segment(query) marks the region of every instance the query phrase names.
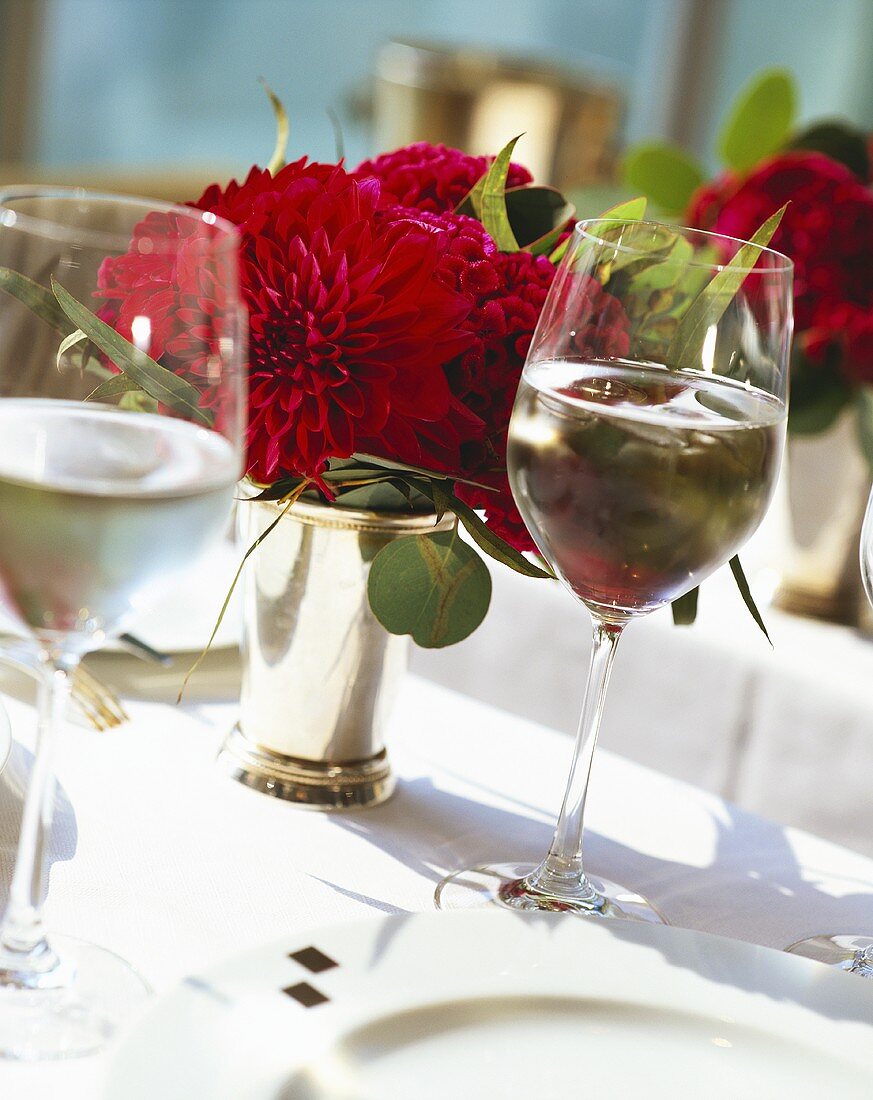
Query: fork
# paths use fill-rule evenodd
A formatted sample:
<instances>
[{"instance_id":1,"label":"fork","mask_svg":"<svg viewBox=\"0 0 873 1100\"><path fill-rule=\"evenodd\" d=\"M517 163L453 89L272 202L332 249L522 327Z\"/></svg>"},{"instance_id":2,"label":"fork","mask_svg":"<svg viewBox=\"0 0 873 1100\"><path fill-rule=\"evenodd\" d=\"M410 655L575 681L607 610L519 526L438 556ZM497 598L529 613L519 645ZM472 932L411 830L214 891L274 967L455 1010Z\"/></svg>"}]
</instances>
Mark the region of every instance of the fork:
<instances>
[{"instance_id":1,"label":"fork","mask_svg":"<svg viewBox=\"0 0 873 1100\"><path fill-rule=\"evenodd\" d=\"M97 730L101 732L120 725L129 718L121 702L113 691L80 665L73 673L71 680L71 698L82 716ZM36 655L28 645L16 639L0 638L0 660L15 666L31 675L39 673L39 663Z\"/></svg>"}]
</instances>

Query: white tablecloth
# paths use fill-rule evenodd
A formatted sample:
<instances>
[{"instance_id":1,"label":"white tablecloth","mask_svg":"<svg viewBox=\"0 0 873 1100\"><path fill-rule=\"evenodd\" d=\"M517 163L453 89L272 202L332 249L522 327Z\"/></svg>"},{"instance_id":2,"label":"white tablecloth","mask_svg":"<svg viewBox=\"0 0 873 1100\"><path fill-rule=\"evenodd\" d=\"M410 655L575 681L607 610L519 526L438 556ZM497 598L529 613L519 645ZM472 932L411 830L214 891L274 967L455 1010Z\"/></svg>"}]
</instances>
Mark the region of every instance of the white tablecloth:
<instances>
[{"instance_id":1,"label":"white tablecloth","mask_svg":"<svg viewBox=\"0 0 873 1100\"><path fill-rule=\"evenodd\" d=\"M869 773L873 750L873 641L850 629L798 618L762 605L773 642L772 650L752 621L726 569L703 585L698 622L692 627L674 628L668 608L629 625L619 649L603 722L602 743L625 756L691 782L775 820L810 830L873 856L873 803L869 796ZM495 565L493 602L483 625L467 641L443 651L413 651L413 669L431 679L568 733L575 729L590 644L590 625L586 612L555 582L529 580Z\"/></svg>"},{"instance_id":2,"label":"white tablecloth","mask_svg":"<svg viewBox=\"0 0 873 1100\"><path fill-rule=\"evenodd\" d=\"M568 765L571 742L567 737L411 676L396 709L389 747L401 782L393 800L379 808L340 815L311 814L233 783L212 766L218 745L235 718L233 703L190 703L183 708L133 702L131 724L109 735L70 726L60 747L57 825L51 847L50 928L97 941L132 961L160 993L189 971L207 967L229 953L303 928L381 913L430 909L435 884L446 871L484 860L540 857L548 844ZM780 827L689 786L603 751L594 765L587 848L589 866L649 895L671 922L778 947L819 930L873 928L873 861L811 836ZM94 1058L51 1066L0 1064L0 1095L6 1100L97 1100L104 1062ZM8 884L33 721L32 708L15 698L6 700L19 742L0 781L0 887Z\"/></svg>"}]
</instances>

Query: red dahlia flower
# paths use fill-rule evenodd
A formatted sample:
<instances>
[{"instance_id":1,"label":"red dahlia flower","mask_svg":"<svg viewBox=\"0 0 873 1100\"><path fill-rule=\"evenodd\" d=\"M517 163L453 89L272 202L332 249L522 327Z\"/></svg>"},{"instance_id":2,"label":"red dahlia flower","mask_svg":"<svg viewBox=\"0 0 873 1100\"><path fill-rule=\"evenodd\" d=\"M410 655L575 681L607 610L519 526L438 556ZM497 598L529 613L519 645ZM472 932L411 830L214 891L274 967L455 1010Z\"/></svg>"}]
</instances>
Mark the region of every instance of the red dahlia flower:
<instances>
[{"instance_id":1,"label":"red dahlia flower","mask_svg":"<svg viewBox=\"0 0 873 1100\"><path fill-rule=\"evenodd\" d=\"M432 213L452 211L486 172L494 158L470 155L441 144L435 145L425 142L418 142L372 159L363 161L352 174L357 178L377 178L382 182L385 201ZM532 182L532 176L523 166L512 163L509 168L507 187L516 187Z\"/></svg>"},{"instance_id":2,"label":"red dahlia flower","mask_svg":"<svg viewBox=\"0 0 873 1100\"><path fill-rule=\"evenodd\" d=\"M790 203L771 244L795 262L795 317L801 345L812 359L822 359L830 349L839 349L843 372L857 381L873 381L873 285L869 258L873 249L873 195L848 168L816 152L791 152L768 160L744 179L729 173L700 189L693 197L688 212L688 224L747 239L765 219L786 202Z\"/></svg>"}]
</instances>

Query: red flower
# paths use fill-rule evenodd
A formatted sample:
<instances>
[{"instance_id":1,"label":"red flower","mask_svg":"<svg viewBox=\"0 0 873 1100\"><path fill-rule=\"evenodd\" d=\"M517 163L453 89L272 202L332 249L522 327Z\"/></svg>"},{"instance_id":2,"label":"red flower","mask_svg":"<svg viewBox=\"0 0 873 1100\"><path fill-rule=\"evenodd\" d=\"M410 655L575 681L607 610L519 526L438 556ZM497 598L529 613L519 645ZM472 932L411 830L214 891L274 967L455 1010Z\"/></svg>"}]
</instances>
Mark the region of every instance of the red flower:
<instances>
[{"instance_id":1,"label":"red flower","mask_svg":"<svg viewBox=\"0 0 873 1100\"><path fill-rule=\"evenodd\" d=\"M243 186L208 190L197 205L240 221L243 232L242 288L250 316L250 370L249 471L257 481L272 482L282 473L318 474L327 460L364 451L438 469L451 468L460 461L460 445L481 432L481 426L454 404L443 366L471 342L461 327L469 303L434 276L445 247L439 237L419 227L394 225L375 217L381 194L376 180L355 180L340 168L297 162L271 178L268 173L252 174Z\"/></svg>"},{"instance_id":2,"label":"red flower","mask_svg":"<svg viewBox=\"0 0 873 1100\"><path fill-rule=\"evenodd\" d=\"M487 171L493 157L473 156L443 145L418 142L361 163L352 174L358 178L375 177L382 182L385 201L433 213L452 211ZM509 168L507 187L521 186L532 181L532 177L525 167L512 163Z\"/></svg>"},{"instance_id":3,"label":"red flower","mask_svg":"<svg viewBox=\"0 0 873 1100\"><path fill-rule=\"evenodd\" d=\"M873 195L848 168L816 152L793 152L767 160L744 180L730 173L697 191L687 212L690 224L747 239L762 222L786 202L791 202L771 243L774 248L787 254L795 263L795 317L801 345L812 359L822 359L830 349L838 349L844 374L856 380L873 381L873 279L869 270L873 251Z\"/></svg>"}]
</instances>

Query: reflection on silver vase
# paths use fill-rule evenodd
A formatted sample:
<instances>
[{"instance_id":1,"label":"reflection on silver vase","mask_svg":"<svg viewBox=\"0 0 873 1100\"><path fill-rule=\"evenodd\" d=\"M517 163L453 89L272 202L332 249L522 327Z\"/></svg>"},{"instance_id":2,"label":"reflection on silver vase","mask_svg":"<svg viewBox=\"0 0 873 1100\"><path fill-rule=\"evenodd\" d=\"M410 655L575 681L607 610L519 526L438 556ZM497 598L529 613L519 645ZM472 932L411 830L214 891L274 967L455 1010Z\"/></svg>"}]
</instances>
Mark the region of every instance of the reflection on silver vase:
<instances>
[{"instance_id":1,"label":"reflection on silver vase","mask_svg":"<svg viewBox=\"0 0 873 1100\"><path fill-rule=\"evenodd\" d=\"M218 761L240 783L311 808L336 809L373 805L389 797L395 787L384 745L384 730L407 662L408 637L390 636L372 615L367 599L368 566L380 549L393 539L434 530L433 514L370 512L299 501L279 522L248 560L245 577L241 718L224 745ZM243 543L250 545L278 518L284 506L271 502L242 501L238 510Z\"/></svg>"}]
</instances>

